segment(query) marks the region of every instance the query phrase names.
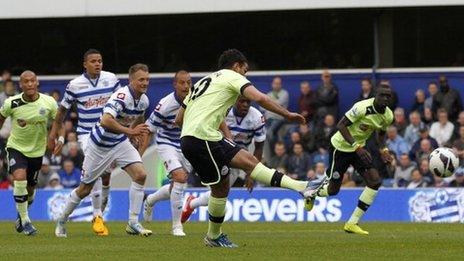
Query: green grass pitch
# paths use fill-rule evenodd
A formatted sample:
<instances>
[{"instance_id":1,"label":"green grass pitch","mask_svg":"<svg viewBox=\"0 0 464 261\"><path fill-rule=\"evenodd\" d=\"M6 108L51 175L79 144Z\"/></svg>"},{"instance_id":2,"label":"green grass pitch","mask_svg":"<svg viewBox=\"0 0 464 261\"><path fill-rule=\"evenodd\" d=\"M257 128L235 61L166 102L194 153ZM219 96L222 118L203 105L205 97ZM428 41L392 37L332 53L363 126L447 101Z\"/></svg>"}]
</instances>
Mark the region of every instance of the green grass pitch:
<instances>
[{"instance_id":1,"label":"green grass pitch","mask_svg":"<svg viewBox=\"0 0 464 261\"><path fill-rule=\"evenodd\" d=\"M226 249L208 248L203 245L203 238L207 227L207 223L187 223L185 226L186 238L176 238L170 235L170 223L165 222L145 224L155 232L152 236L147 238L127 235L124 231L125 223L117 222L109 222L110 235L106 237L98 237L93 234L89 223L68 223L68 238L54 238L54 222L34 222L35 226L39 229L39 234L31 238L15 232L13 222L0 222L0 254L1 260L155 260L216 260L224 258L238 260L377 260L430 260L434 259L445 260L459 260L463 257L464 224L433 224L367 223L361 226L371 232L370 236L362 236L344 233L341 229L344 224L338 223L226 223L224 229L232 241L240 246L236 249Z\"/></svg>"}]
</instances>

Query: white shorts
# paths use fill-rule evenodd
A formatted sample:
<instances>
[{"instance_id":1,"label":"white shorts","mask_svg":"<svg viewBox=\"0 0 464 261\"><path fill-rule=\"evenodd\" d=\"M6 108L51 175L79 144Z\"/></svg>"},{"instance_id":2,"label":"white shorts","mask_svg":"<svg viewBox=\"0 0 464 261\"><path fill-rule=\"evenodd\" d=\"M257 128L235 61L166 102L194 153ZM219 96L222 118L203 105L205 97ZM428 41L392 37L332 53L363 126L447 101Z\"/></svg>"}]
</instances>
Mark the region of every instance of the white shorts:
<instances>
[{"instance_id":1,"label":"white shorts","mask_svg":"<svg viewBox=\"0 0 464 261\"><path fill-rule=\"evenodd\" d=\"M85 153L87 146L88 141L89 143L90 134L82 134L78 136L78 143L81 149L84 153L85 156Z\"/></svg>"},{"instance_id":2,"label":"white shorts","mask_svg":"<svg viewBox=\"0 0 464 261\"><path fill-rule=\"evenodd\" d=\"M142 163L141 157L138 152L130 142L129 139L127 139L112 148L106 148L98 147L95 143L90 140L87 144L86 153L83 164L83 170L81 178L81 182L88 184L93 182L105 172L106 170L110 168L113 162L115 162L117 166L123 168L131 164L139 162Z\"/></svg>"},{"instance_id":3,"label":"white shorts","mask_svg":"<svg viewBox=\"0 0 464 261\"><path fill-rule=\"evenodd\" d=\"M239 178L243 180L245 180L246 174L243 170L239 169L231 168L229 171L229 178L230 178L229 182L231 183L229 185L231 188L236 181Z\"/></svg>"},{"instance_id":4,"label":"white shorts","mask_svg":"<svg viewBox=\"0 0 464 261\"><path fill-rule=\"evenodd\" d=\"M177 169L182 168L189 174L192 170L192 166L184 156L181 151L180 151L173 147L168 145L160 144L162 145L157 145L156 149L158 153L160 159L163 163L165 167L168 174L168 178L170 178L171 172Z\"/></svg>"}]
</instances>

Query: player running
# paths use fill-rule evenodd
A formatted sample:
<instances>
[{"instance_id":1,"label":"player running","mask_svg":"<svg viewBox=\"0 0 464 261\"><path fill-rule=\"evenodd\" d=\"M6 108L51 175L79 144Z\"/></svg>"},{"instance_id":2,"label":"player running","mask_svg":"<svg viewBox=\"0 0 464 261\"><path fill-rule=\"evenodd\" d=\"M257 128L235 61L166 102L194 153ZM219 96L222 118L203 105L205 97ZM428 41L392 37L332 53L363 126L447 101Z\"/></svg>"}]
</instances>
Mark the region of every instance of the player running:
<instances>
[{"instance_id":1,"label":"player running","mask_svg":"<svg viewBox=\"0 0 464 261\"><path fill-rule=\"evenodd\" d=\"M69 216L79 204L81 200L89 194L95 182L110 166L114 162L129 174L132 180L129 192L129 220L126 229L127 234L150 236L152 231L145 229L138 221L138 216L142 206L144 193L143 189L146 177L146 173L143 167L141 158L138 152L128 139L135 140L144 134L148 134L149 130L148 126L144 123L144 111L150 106L146 93L149 83L149 76L148 67L143 64L135 64L129 68L129 85L121 88L111 96L104 108L100 120L92 129L87 145L83 166L83 171L79 187L73 190L67 199L62 216L58 218L55 233L57 237L67 237L65 223Z\"/></svg>"},{"instance_id":2,"label":"player running","mask_svg":"<svg viewBox=\"0 0 464 261\"><path fill-rule=\"evenodd\" d=\"M254 140L254 152L253 154L258 161L261 161L263 150L263 146L266 135L265 122L264 117L260 111L253 107L251 107L251 100L243 96L239 96L233 108L229 112L225 120L226 124L230 131L234 142L242 148L248 150ZM202 194L197 198L191 195L187 198L185 206L183 210L181 219L182 223L186 222L194 210L195 209L201 206L207 206L211 192L209 191ZM231 169L229 174L230 178L229 182L229 186L233 185L239 177L244 176L246 184L251 193L254 183L242 170L233 168Z\"/></svg>"},{"instance_id":3,"label":"player running","mask_svg":"<svg viewBox=\"0 0 464 261\"><path fill-rule=\"evenodd\" d=\"M72 80L68 85L61 103L49 138L49 142L53 142L57 137L57 132L62 129L62 124L67 113L71 108L73 104L77 104L78 120L77 132L78 136L78 141L82 150L86 153L87 142L89 138L91 130L99 120L102 114L103 108L112 94L120 87L119 81L115 74L108 72L102 70L103 62L101 53L97 50L93 49L89 49L83 56L83 66L86 72ZM93 230L97 235L104 236L108 235L108 230L103 221L102 215L108 198L111 169L110 167L95 183L92 193L93 218L92 223ZM54 149L54 154L60 154L64 143L64 137L60 136L57 140Z\"/></svg>"},{"instance_id":4,"label":"player running","mask_svg":"<svg viewBox=\"0 0 464 261\"><path fill-rule=\"evenodd\" d=\"M53 120L57 113L57 105L55 100L50 96L38 92L38 79L34 72L30 71L24 71L20 76L20 85L23 92L17 95L11 97L6 100L0 110L0 129L6 118L11 117L12 129L6 145L9 172L13 177L13 182L14 186L13 193L18 213L18 217L16 221L16 231L19 233L23 232L27 235L33 235L37 233L37 229L32 224L28 214L28 207L33 203L38 172L42 165L42 159L46 151L47 133L49 120Z\"/></svg>"},{"instance_id":5,"label":"player running","mask_svg":"<svg viewBox=\"0 0 464 261\"><path fill-rule=\"evenodd\" d=\"M225 214L225 208L229 189L228 166L244 170L251 178L267 185L292 189L301 193L306 196L312 187L305 181L297 181L273 169L269 169L257 160L252 154L236 145L233 141L224 138L219 130L219 126L227 114L227 110L234 104L240 94L256 102L264 108L283 116L291 122L304 123L305 119L302 115L290 112L274 102L267 96L256 89L244 76L248 70L248 62L244 55L237 50L233 49L224 52L219 59L219 70L203 78L195 84L183 102L183 106L176 117L176 123L182 127L181 136L181 148L183 153L200 177L202 184L211 186L211 193L208 204L209 220L208 233L204 240L206 245L214 247L236 247L221 230Z\"/></svg>"},{"instance_id":6,"label":"player running","mask_svg":"<svg viewBox=\"0 0 464 261\"><path fill-rule=\"evenodd\" d=\"M337 125L339 131L334 134L331 139L330 160L329 167L326 171L327 180L322 180L321 187L309 193L313 196L305 201L307 210L311 210L316 196L325 197L338 194L346 170L351 165L359 172L366 182L366 186L359 198L358 204L344 228L345 232L365 235L370 234L358 226L358 222L374 200L381 184L381 180L378 172L372 164L372 158L369 152L364 148L366 141L374 131L377 131L377 141L380 148L380 154L384 162L388 164L393 160L385 144L385 132L388 126L390 126L393 120L393 114L390 108L387 107L392 96L390 85L382 84L377 88L375 97L355 103L353 107L347 112Z\"/></svg>"},{"instance_id":7,"label":"player running","mask_svg":"<svg viewBox=\"0 0 464 261\"><path fill-rule=\"evenodd\" d=\"M184 189L186 188L188 175L192 169L190 164L183 155L180 148L180 128L176 126L174 120L183 100L188 93L191 86L191 78L188 72L181 70L176 73L173 81L174 91L161 99L150 116L146 123L149 127L150 133L144 140L138 150L142 156L153 136L156 135L156 149L161 160L163 162L169 177L172 182L163 186L154 193L149 195L144 202L143 209L143 216L145 221L150 222L152 218L154 204L159 201L170 199L172 218L172 234L175 236L185 236L180 218L181 218L183 195Z\"/></svg>"}]
</instances>

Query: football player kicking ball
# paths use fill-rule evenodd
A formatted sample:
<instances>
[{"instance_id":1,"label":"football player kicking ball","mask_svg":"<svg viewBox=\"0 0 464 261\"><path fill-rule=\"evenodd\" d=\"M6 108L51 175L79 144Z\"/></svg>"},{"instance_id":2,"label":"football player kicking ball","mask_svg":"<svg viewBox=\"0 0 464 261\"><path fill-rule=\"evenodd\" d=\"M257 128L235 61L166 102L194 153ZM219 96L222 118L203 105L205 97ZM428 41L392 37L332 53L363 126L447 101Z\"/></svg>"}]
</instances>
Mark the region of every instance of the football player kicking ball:
<instances>
[{"instance_id":1,"label":"football player kicking ball","mask_svg":"<svg viewBox=\"0 0 464 261\"><path fill-rule=\"evenodd\" d=\"M229 167L242 169L253 179L267 185L292 189L301 193L305 196L313 189L308 182L294 180L278 171L268 168L261 163L249 152L239 147L232 141L224 138L219 128L225 117L229 108L233 106L240 94L256 102L264 108L283 116L291 122L304 123L305 119L302 115L290 112L273 101L267 96L256 89L244 76L248 70L248 63L246 57L239 50L232 49L224 52L219 59L219 70L203 78L196 83L184 100L181 108L176 118L177 125L182 126L181 137L181 148L183 153L200 177L202 184L210 186L211 192L208 205L209 221L208 233L204 240L206 245L214 247L236 247L220 229L224 220L226 203L229 190Z\"/></svg>"},{"instance_id":2,"label":"football player kicking ball","mask_svg":"<svg viewBox=\"0 0 464 261\"><path fill-rule=\"evenodd\" d=\"M150 106L146 93L149 83L149 76L148 67L143 64L135 64L129 68L129 85L120 89L112 95L105 106L100 120L92 129L87 146L85 158L83 164L83 172L79 187L73 190L67 199L63 212L57 221L55 232L56 237L67 237L65 223L69 216L79 204L81 200L89 194L95 182L114 161L133 179L129 191L129 220L125 230L128 234L148 236L153 232L144 228L138 221L138 217L143 201L144 194L143 189L146 177L146 173L143 167L141 158L138 152L128 139L135 140L144 134L148 134L149 128L144 122L144 111Z\"/></svg>"},{"instance_id":3,"label":"football player kicking ball","mask_svg":"<svg viewBox=\"0 0 464 261\"><path fill-rule=\"evenodd\" d=\"M378 171L372 166L372 158L369 152L364 148L366 141L377 130L377 141L380 148L380 154L383 160L387 164L391 162L392 158L385 145L385 132L388 126L390 126L393 120L393 114L390 108L387 107L392 96L390 86L382 83L376 90L376 94L375 98L367 99L356 103L345 115L340 121L337 126L339 130L331 137L331 145L329 161L329 167L326 171L326 179L321 180L321 184L319 188L311 191L311 197L305 201L305 206L308 211L313 208L315 197L326 197L338 194L340 189L344 174L351 164L362 176L366 182L366 186L359 198L358 204L344 228L345 232L366 235L370 234L358 226L358 222L373 202L381 184L381 180Z\"/></svg>"},{"instance_id":4,"label":"football player kicking ball","mask_svg":"<svg viewBox=\"0 0 464 261\"><path fill-rule=\"evenodd\" d=\"M191 78L188 72L181 70L176 73L174 77L173 84L175 90L159 101L146 123L149 126L150 132L139 147L140 153L142 156L153 136L156 135L156 149L161 160L163 162L169 177L172 182L163 186L154 193L148 195L143 204L143 216L145 221L148 222L152 221L153 209L156 202L170 199L172 219L172 234L175 236L185 236L182 225L180 221L182 209L183 192L187 185L187 180L188 174L192 169L190 164L183 155L180 148L180 137L181 129L175 125L174 120L183 100L188 93L191 86Z\"/></svg>"},{"instance_id":5,"label":"football player kicking ball","mask_svg":"<svg viewBox=\"0 0 464 261\"><path fill-rule=\"evenodd\" d=\"M264 117L260 111L253 107L251 107L251 100L243 96L240 96L234 106L229 112L225 120L226 124L230 131L234 142L239 146L247 150L254 140L254 150L253 154L258 161L261 161L263 150L263 146L266 135L265 122ZM184 209L183 209L181 221L183 223L187 221L194 210L195 209L201 206L207 206L211 192L209 191L202 194L197 198L191 195L187 198ZM239 169L231 169L229 175L230 176L229 185L232 186L241 175L246 173ZM249 191L252 191L254 183L247 174L245 177L245 183Z\"/></svg>"},{"instance_id":6,"label":"football player kicking ball","mask_svg":"<svg viewBox=\"0 0 464 261\"><path fill-rule=\"evenodd\" d=\"M19 233L23 232L27 235L33 235L37 233L37 229L31 223L28 213L28 207L33 203L38 172L42 165L42 159L46 151L47 131L49 121L55 118L57 111L57 105L55 100L51 97L38 92L38 80L36 75L31 71L24 71L20 77L20 85L23 92L17 95L11 97L6 100L0 110L0 129L6 118L11 117L12 129L7 142L6 148L9 172L13 177L13 193L18 213L18 217L16 221L16 229Z\"/></svg>"}]
</instances>

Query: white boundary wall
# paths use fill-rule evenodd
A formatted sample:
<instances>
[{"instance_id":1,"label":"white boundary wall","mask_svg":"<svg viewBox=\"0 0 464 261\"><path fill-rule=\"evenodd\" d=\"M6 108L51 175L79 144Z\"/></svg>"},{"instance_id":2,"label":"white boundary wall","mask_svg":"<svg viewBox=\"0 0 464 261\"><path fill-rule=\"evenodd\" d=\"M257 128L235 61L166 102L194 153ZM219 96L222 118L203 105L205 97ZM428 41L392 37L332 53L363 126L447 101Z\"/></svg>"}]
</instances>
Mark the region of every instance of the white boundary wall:
<instances>
[{"instance_id":1,"label":"white boundary wall","mask_svg":"<svg viewBox=\"0 0 464 261\"><path fill-rule=\"evenodd\" d=\"M0 0L0 19L21 18L69 17L104 16L139 15L166 14L199 13L230 12L257 11L288 10L315 9L363 8L394 7L431 6L449 6L464 5L464 0L371 0L293 0L256 0L252 1L246 0L236 0L232 1L220 0L177 0L173 1L161 0Z\"/></svg>"}]
</instances>

